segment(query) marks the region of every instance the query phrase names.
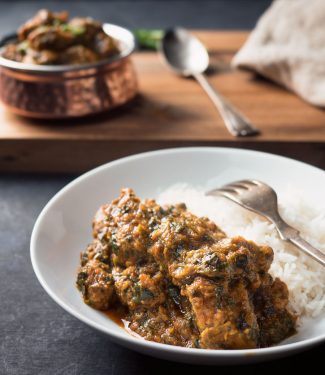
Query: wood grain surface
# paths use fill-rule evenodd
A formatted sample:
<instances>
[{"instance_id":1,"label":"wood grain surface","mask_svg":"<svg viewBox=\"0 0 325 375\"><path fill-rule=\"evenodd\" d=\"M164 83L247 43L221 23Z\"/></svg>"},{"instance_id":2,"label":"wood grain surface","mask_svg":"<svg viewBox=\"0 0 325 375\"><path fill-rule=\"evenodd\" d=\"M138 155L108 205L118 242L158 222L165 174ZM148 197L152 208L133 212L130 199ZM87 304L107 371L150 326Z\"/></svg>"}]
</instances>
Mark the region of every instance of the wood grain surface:
<instances>
[{"instance_id":1,"label":"wood grain surface","mask_svg":"<svg viewBox=\"0 0 325 375\"><path fill-rule=\"evenodd\" d=\"M261 131L260 136L247 138L235 138L228 133L217 111L199 85L193 79L186 79L176 76L165 67L157 54L150 52L136 53L133 58L138 74L140 94L133 102L110 113L82 119L58 121L24 119L13 114L0 106L0 170L12 172L79 172L120 157L144 151L169 147L188 146L213 146L240 147L261 150L290 156L310 163L325 168L325 111L311 106L284 89L249 72L233 70L230 66L231 58L248 37L248 32L201 31L196 33L209 49L211 60L211 66L208 73L211 83L246 115Z\"/></svg>"}]
</instances>

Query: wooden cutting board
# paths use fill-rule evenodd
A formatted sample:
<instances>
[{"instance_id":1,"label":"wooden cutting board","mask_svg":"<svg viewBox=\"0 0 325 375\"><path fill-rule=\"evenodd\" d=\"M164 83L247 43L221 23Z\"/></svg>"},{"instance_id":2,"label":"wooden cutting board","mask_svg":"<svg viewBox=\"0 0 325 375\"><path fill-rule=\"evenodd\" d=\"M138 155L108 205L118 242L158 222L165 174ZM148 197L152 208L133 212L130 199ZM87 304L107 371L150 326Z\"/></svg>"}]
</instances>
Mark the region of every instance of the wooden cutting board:
<instances>
[{"instance_id":1,"label":"wooden cutting board","mask_svg":"<svg viewBox=\"0 0 325 375\"><path fill-rule=\"evenodd\" d=\"M79 172L117 158L139 152L170 147L187 146L224 146L248 148L287 155L310 163L325 168L325 111L311 106L282 88L249 72L234 71L230 66L230 60L247 38L248 32L201 31L196 33L209 49L211 58L211 68L208 76L212 84L244 113L262 132L260 136L249 138L234 138L227 131L218 113L206 95L194 80L177 77L165 67L156 53L148 52L136 53L133 58L138 74L141 95L130 104L111 113L90 118L70 121L29 120L13 115L4 108L0 107L0 171L43 172Z\"/></svg>"}]
</instances>

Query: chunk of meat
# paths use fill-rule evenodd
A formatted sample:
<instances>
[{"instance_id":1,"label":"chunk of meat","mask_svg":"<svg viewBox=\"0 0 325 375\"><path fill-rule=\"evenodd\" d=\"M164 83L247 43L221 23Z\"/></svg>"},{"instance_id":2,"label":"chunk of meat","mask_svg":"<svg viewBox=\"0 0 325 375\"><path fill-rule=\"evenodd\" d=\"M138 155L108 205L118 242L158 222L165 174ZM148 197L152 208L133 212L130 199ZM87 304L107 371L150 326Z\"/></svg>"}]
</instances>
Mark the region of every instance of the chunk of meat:
<instances>
[{"instance_id":1,"label":"chunk of meat","mask_svg":"<svg viewBox=\"0 0 325 375\"><path fill-rule=\"evenodd\" d=\"M199 347L199 334L194 323L179 310L171 300L167 300L163 305L157 306L151 309L137 309L128 314L126 318L130 323L129 328L147 340L170 345L177 345L187 347Z\"/></svg>"},{"instance_id":2,"label":"chunk of meat","mask_svg":"<svg viewBox=\"0 0 325 375\"><path fill-rule=\"evenodd\" d=\"M111 248L113 264L127 267L131 265L138 264L145 262L148 257L148 250L151 245L151 240L149 235L153 227L159 223L163 214L160 207L153 201L149 200L142 204L139 199L134 195L133 191L129 189L125 189L122 193L121 199L114 200L111 205L104 206L96 215L93 224L93 233L94 237L107 242ZM156 218L150 221L148 217L148 211Z\"/></svg>"},{"instance_id":3,"label":"chunk of meat","mask_svg":"<svg viewBox=\"0 0 325 375\"><path fill-rule=\"evenodd\" d=\"M110 254L111 250L108 244L109 243L107 243L103 241L99 241L98 239L94 239L94 241L88 246L86 251L81 254L81 265L84 266L86 265L88 261L93 260L93 259L105 264L108 266L110 265Z\"/></svg>"},{"instance_id":4,"label":"chunk of meat","mask_svg":"<svg viewBox=\"0 0 325 375\"><path fill-rule=\"evenodd\" d=\"M256 316L261 332L261 346L270 346L283 340L295 332L295 325L296 319L287 309L289 295L287 285L277 278L274 281L270 275L264 275L264 281L259 289L258 288L253 298Z\"/></svg>"},{"instance_id":5,"label":"chunk of meat","mask_svg":"<svg viewBox=\"0 0 325 375\"><path fill-rule=\"evenodd\" d=\"M102 33L102 27L101 23L89 17L74 17L76 18L72 18L69 22L69 26L73 29L78 31L79 29L78 36L77 34L79 43L81 43L86 46L88 45L89 46L92 42L93 44L94 39L97 34Z\"/></svg>"},{"instance_id":6,"label":"chunk of meat","mask_svg":"<svg viewBox=\"0 0 325 375\"><path fill-rule=\"evenodd\" d=\"M164 276L154 264L142 267L132 266L125 269L122 269L118 267L114 267L113 272L113 277L115 284L115 289L121 303L127 306L131 310L141 307L144 307L149 309L155 306L158 306L164 303L166 299L165 290L165 281Z\"/></svg>"},{"instance_id":7,"label":"chunk of meat","mask_svg":"<svg viewBox=\"0 0 325 375\"><path fill-rule=\"evenodd\" d=\"M157 262L164 264L167 267L173 264L181 263L186 253L191 250L196 250L202 247L202 245L206 245L215 243L225 237L225 233L212 222L206 218L199 218L183 209L179 210L175 206L166 217L162 218L160 222L150 236L153 244L149 251L153 255Z\"/></svg>"},{"instance_id":8,"label":"chunk of meat","mask_svg":"<svg viewBox=\"0 0 325 375\"><path fill-rule=\"evenodd\" d=\"M250 300L248 292L243 282L239 281L232 285L224 281L217 282L200 277L197 277L193 283L184 287L182 291L188 298L192 306L193 312L200 334L200 343L202 348L219 349L232 349L253 348L258 346L259 334L259 329L257 324L253 306Z\"/></svg>"},{"instance_id":9,"label":"chunk of meat","mask_svg":"<svg viewBox=\"0 0 325 375\"><path fill-rule=\"evenodd\" d=\"M201 248L194 250L184 251L181 256L169 263L169 271L176 283L188 280L199 275L214 278L212 277L234 278L242 276L259 286L259 273L267 271L273 259L273 252L271 248L267 246L258 246L251 241L245 241L242 237L228 238L223 238L220 234L220 240L210 245L205 245Z\"/></svg>"},{"instance_id":10,"label":"chunk of meat","mask_svg":"<svg viewBox=\"0 0 325 375\"><path fill-rule=\"evenodd\" d=\"M30 33L38 27L48 25L52 25L55 20L58 23L65 23L68 18L68 12L64 11L55 13L45 9L42 9L37 12L35 16L24 24L18 29L18 37L21 41L25 40Z\"/></svg>"},{"instance_id":11,"label":"chunk of meat","mask_svg":"<svg viewBox=\"0 0 325 375\"><path fill-rule=\"evenodd\" d=\"M74 41L74 36L70 31L66 31L58 27L54 26L44 26L34 30L28 35L28 39L29 45L32 49L39 51L46 49L51 49L57 51L61 51L72 45Z\"/></svg>"},{"instance_id":12,"label":"chunk of meat","mask_svg":"<svg viewBox=\"0 0 325 375\"><path fill-rule=\"evenodd\" d=\"M112 38L103 32L98 32L95 36L92 43L93 48L95 52L99 55L104 58L107 58L113 55L118 53L118 48L116 43L113 38Z\"/></svg>"},{"instance_id":13,"label":"chunk of meat","mask_svg":"<svg viewBox=\"0 0 325 375\"><path fill-rule=\"evenodd\" d=\"M95 308L101 310L107 310L112 304L114 300L115 294L113 279L108 266L103 263L96 260L90 260L85 266L81 267L78 273L77 281L77 285L80 291L82 292L85 302Z\"/></svg>"}]
</instances>

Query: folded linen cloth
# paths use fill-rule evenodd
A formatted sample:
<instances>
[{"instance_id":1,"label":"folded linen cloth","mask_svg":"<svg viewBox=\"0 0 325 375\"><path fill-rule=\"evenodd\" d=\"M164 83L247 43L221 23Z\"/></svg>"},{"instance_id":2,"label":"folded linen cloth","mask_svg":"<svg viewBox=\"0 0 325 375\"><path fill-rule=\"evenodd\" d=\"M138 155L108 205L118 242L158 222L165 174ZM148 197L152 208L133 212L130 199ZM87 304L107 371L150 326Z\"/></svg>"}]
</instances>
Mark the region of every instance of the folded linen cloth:
<instances>
[{"instance_id":1,"label":"folded linen cloth","mask_svg":"<svg viewBox=\"0 0 325 375\"><path fill-rule=\"evenodd\" d=\"M325 106L325 0L275 0L270 7L262 16L245 44L235 56L232 63L235 67L253 70L295 92L308 102L317 106Z\"/></svg>"}]
</instances>

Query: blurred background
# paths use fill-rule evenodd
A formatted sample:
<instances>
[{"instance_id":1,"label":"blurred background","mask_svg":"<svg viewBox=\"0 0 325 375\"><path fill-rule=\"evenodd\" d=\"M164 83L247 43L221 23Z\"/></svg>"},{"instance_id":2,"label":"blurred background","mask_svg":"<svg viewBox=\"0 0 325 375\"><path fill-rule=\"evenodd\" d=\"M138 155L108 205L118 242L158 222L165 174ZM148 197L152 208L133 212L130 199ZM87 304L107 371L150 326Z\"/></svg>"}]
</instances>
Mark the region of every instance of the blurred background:
<instances>
[{"instance_id":1,"label":"blurred background","mask_svg":"<svg viewBox=\"0 0 325 375\"><path fill-rule=\"evenodd\" d=\"M0 30L2 34L8 30L14 30L34 14L40 8L47 8L51 10L60 10L65 9L81 16L91 16L100 20L118 24L131 28L155 28L181 25L185 27L198 28L240 29L249 29L253 28L258 18L271 3L271 0L156 0L98 0L92 1L68 0L40 1L0 0Z\"/></svg>"}]
</instances>

